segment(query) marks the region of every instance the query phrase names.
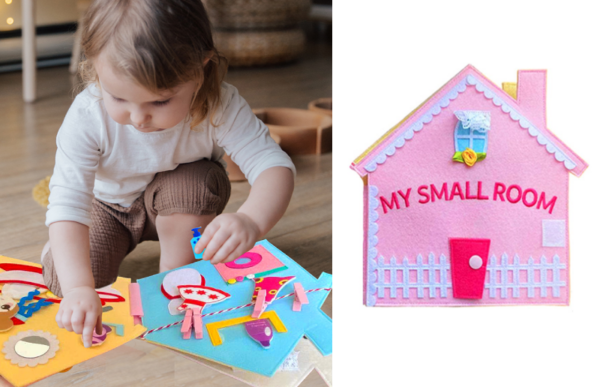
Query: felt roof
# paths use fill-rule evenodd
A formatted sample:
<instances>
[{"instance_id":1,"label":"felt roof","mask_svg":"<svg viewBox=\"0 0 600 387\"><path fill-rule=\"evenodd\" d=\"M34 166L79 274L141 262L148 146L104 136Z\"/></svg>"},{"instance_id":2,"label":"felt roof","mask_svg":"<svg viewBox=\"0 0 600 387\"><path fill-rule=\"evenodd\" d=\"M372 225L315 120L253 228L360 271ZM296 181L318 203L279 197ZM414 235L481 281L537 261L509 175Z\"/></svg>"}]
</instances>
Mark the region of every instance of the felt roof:
<instances>
[{"instance_id":1,"label":"felt roof","mask_svg":"<svg viewBox=\"0 0 600 387\"><path fill-rule=\"evenodd\" d=\"M362 177L375 171L378 165L382 164L405 144L405 140L410 140L422 130L424 125L430 122L462 92L468 87L474 87L481 93L481 97L489 99L505 113L510 115L511 119L524 130L527 130L532 137L536 137L538 144L546 148L549 157L553 157L564 165L567 171L579 177L589 165L570 149L547 128L534 125L527 114L514 98L515 83L504 84L506 88L511 94L502 89L489 80L472 65L468 65L395 126L388 131L353 162L351 166Z\"/></svg>"}]
</instances>

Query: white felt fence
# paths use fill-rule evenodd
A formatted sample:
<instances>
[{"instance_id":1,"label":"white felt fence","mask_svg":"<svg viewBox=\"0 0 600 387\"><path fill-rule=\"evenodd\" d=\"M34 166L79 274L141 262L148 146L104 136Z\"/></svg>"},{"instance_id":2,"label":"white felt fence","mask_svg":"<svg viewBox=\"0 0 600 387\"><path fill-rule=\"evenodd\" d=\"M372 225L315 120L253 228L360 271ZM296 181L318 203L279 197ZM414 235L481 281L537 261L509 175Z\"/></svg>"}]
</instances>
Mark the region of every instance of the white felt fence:
<instances>
[{"instance_id":1,"label":"white felt fence","mask_svg":"<svg viewBox=\"0 0 600 387\"><path fill-rule=\"evenodd\" d=\"M540 289L540 298L547 298L549 288L552 292L552 297L558 298L562 287L566 287L566 282L560 279L561 270L566 270L566 264L560 262L558 255L554 256L551 262L547 262L547 258L542 256L539 262L535 263L532 257L522 264L519 257L515 255L513 262L509 264L507 254L503 254L499 262L495 255L490 257L487 267L485 287L488 291L488 297L494 299L499 297L503 299L508 298L508 290L512 289L512 298L520 298L520 289L527 289L527 298L535 298L535 289ZM417 256L416 263L410 263L405 257L400 264L395 257L391 258L389 263L384 263L384 258L380 256L373 268L377 275L377 280L374 284L378 298L385 298L385 289L389 289L389 298L397 298L399 291L405 299L410 298L410 289L416 289L418 298L424 298L425 289L428 289L428 295L430 299L441 298L447 298L452 286L451 282L450 265L447 258L442 254L438 262L433 254L429 254L426 263L421 255ZM411 279L410 272L416 272L416 281ZM521 272L526 272L526 280L521 280ZM386 273L390 274L386 280Z\"/></svg>"},{"instance_id":2,"label":"white felt fence","mask_svg":"<svg viewBox=\"0 0 600 387\"><path fill-rule=\"evenodd\" d=\"M541 297L546 299L549 287L552 289L552 296L556 298L560 297L560 288L566 286L566 282L560 280L560 271L566 268L566 264L560 262L560 258L556 255L553 258L552 262L548 263L546 257L542 256L539 263L535 263L531 256L525 263L521 264L519 256L515 256L512 264L508 264L508 256L503 254L499 264L495 256L491 257L487 267L488 273L486 287L489 291L489 298L497 298L496 290L500 290L500 298L507 298L508 289L512 289L512 298L519 298L520 293L520 289L527 289L527 298L535 298L535 289L539 288ZM523 270L527 273L527 279L523 284L520 279L520 274ZM536 271L539 271L540 277L539 281L535 280ZM512 282L508 282L508 272L512 273ZM498 272L500 275L500 280L498 283ZM552 279L548 280L549 275Z\"/></svg>"}]
</instances>

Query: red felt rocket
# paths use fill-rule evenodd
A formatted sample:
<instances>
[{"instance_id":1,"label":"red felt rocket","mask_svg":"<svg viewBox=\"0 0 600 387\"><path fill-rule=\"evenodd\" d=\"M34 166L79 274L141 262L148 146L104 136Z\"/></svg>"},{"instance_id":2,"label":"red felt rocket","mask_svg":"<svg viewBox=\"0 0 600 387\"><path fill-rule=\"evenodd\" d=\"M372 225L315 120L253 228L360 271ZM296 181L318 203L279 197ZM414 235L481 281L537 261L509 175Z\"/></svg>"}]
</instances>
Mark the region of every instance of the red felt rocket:
<instances>
[{"instance_id":1,"label":"red felt rocket","mask_svg":"<svg viewBox=\"0 0 600 387\"><path fill-rule=\"evenodd\" d=\"M196 285L205 286L205 279L197 270L189 268L185 268L169 272L164 278L161 288L162 293L170 300L168 307L169 313L172 315L177 315L182 313L186 308L179 308L184 301L184 300L181 296L179 288L180 285Z\"/></svg>"},{"instance_id":2,"label":"red felt rocket","mask_svg":"<svg viewBox=\"0 0 600 387\"><path fill-rule=\"evenodd\" d=\"M230 294L218 289L201 285L182 285L178 286L183 302L178 309L186 312L183 324L181 330L184 339L190 339L192 327L194 331L196 340L203 338L203 332L201 316L201 312L206 305L220 302L229 298Z\"/></svg>"},{"instance_id":3,"label":"red felt rocket","mask_svg":"<svg viewBox=\"0 0 600 387\"><path fill-rule=\"evenodd\" d=\"M255 304L254 310L252 314L252 318L259 318L269 304L274 300L281 289L289 282L295 279L295 276L290 276L286 277L271 277L255 278L255 287L252 299Z\"/></svg>"}]
</instances>

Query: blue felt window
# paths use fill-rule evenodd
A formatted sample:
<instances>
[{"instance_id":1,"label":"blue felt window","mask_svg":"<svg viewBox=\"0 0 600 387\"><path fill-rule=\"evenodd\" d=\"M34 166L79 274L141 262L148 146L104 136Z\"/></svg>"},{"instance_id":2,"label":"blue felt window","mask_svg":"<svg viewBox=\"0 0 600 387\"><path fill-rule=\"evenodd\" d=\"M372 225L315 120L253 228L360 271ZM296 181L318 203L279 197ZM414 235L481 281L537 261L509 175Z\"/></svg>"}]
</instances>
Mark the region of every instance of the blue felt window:
<instances>
[{"instance_id":1,"label":"blue felt window","mask_svg":"<svg viewBox=\"0 0 600 387\"><path fill-rule=\"evenodd\" d=\"M464 129L461 121L458 121L455 131L455 150L458 152L462 152L468 148L472 149L477 153L487 153L488 136L488 132L482 132L477 130L469 129Z\"/></svg>"},{"instance_id":2,"label":"blue felt window","mask_svg":"<svg viewBox=\"0 0 600 387\"><path fill-rule=\"evenodd\" d=\"M456 125L454 137L455 139L455 152L462 152L469 148L473 150L477 153L487 153L489 125L489 113L485 112L465 111L459 111L455 113L459 119ZM478 119L484 122L483 123L475 121Z\"/></svg>"}]
</instances>

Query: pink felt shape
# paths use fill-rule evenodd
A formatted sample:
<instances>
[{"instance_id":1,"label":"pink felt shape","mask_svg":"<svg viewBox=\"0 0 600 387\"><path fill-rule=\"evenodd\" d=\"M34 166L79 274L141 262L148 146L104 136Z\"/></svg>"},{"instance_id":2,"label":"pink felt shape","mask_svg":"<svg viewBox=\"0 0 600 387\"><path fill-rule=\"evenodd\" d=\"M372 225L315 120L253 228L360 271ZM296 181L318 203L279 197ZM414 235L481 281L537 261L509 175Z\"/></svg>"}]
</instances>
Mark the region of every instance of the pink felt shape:
<instances>
[{"instance_id":1,"label":"pink felt shape","mask_svg":"<svg viewBox=\"0 0 600 387\"><path fill-rule=\"evenodd\" d=\"M235 260L224 264L225 266L232 269L244 269L256 266L262 261L262 255L250 251L243 254ZM248 259L248 262L244 263L240 262L245 259Z\"/></svg>"},{"instance_id":2,"label":"pink felt shape","mask_svg":"<svg viewBox=\"0 0 600 387\"><path fill-rule=\"evenodd\" d=\"M293 311L297 312L301 311L302 307L302 305L306 304L310 303L309 302L304 289L301 283L297 282L295 283L294 284L294 290L295 298L293 304Z\"/></svg>"},{"instance_id":3,"label":"pink felt shape","mask_svg":"<svg viewBox=\"0 0 600 387\"><path fill-rule=\"evenodd\" d=\"M250 316L253 318L259 318L262 313L266 308L267 305L266 300L267 291L264 288L257 293L256 297L255 304L252 315Z\"/></svg>"},{"instance_id":4,"label":"pink felt shape","mask_svg":"<svg viewBox=\"0 0 600 387\"><path fill-rule=\"evenodd\" d=\"M481 299L483 294L490 243L490 239L453 238L449 240L450 246L450 263L452 276L453 294L455 298L468 299ZM477 257L481 258L483 264L479 267L472 267L471 263L471 259L477 259Z\"/></svg>"},{"instance_id":5,"label":"pink felt shape","mask_svg":"<svg viewBox=\"0 0 600 387\"><path fill-rule=\"evenodd\" d=\"M262 273L278 269L285 268L284 264L280 261L272 254L266 250L263 246L257 245L248 252L242 255L235 260L227 264L223 263L215 265L215 267L223 279L224 280L229 283L231 281L239 282L248 276L256 275ZM249 258L251 262L245 263L237 263L235 262L242 258Z\"/></svg>"},{"instance_id":6,"label":"pink felt shape","mask_svg":"<svg viewBox=\"0 0 600 387\"><path fill-rule=\"evenodd\" d=\"M140 288L138 283L130 283L129 286L130 308L130 313L134 318L134 325L141 325L141 318L144 314L141 299Z\"/></svg>"},{"instance_id":7,"label":"pink felt shape","mask_svg":"<svg viewBox=\"0 0 600 387\"><path fill-rule=\"evenodd\" d=\"M544 247L564 247L566 243L566 220L543 220L542 226L543 230L543 239L542 243Z\"/></svg>"},{"instance_id":8,"label":"pink felt shape","mask_svg":"<svg viewBox=\"0 0 600 387\"><path fill-rule=\"evenodd\" d=\"M517 103L527 116L537 127L546 128L546 78L547 74L546 70L519 70L517 78Z\"/></svg>"}]
</instances>

